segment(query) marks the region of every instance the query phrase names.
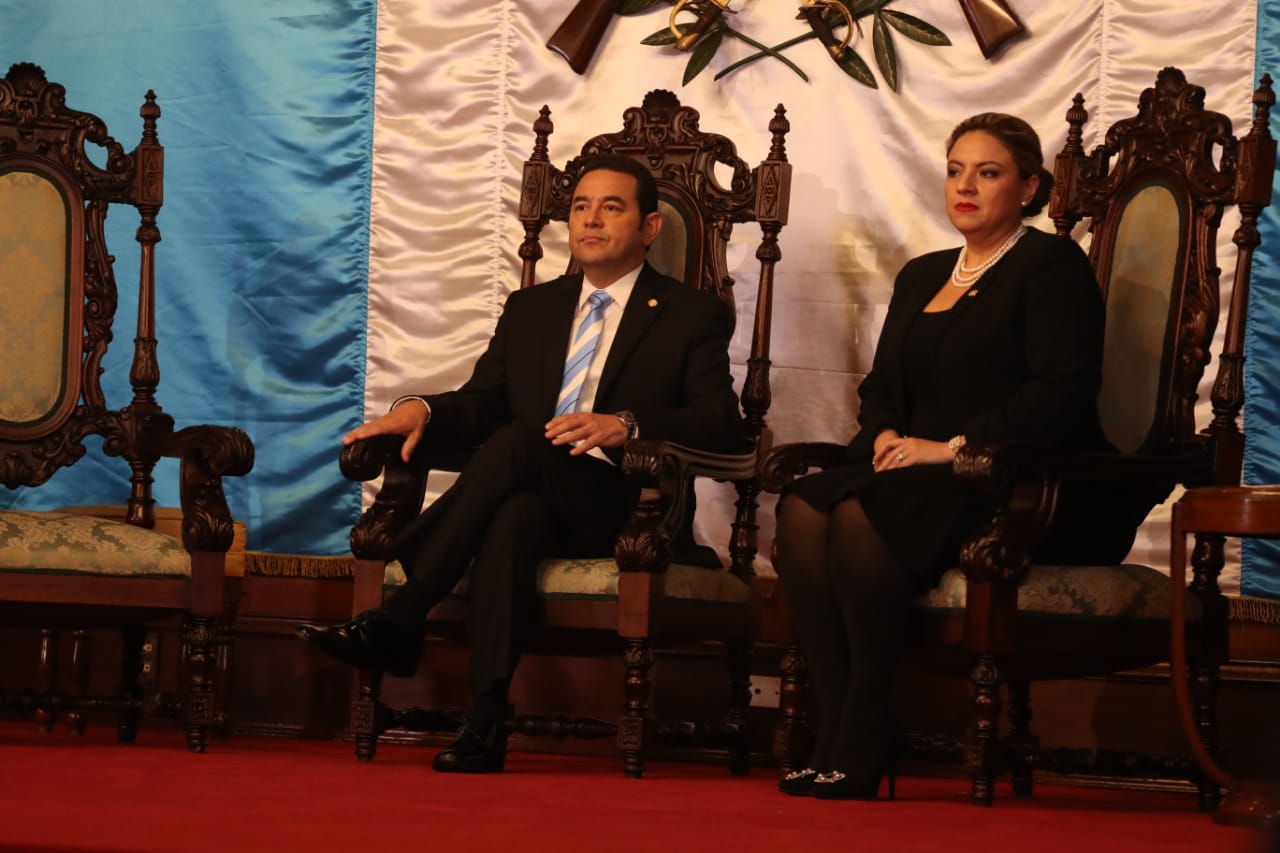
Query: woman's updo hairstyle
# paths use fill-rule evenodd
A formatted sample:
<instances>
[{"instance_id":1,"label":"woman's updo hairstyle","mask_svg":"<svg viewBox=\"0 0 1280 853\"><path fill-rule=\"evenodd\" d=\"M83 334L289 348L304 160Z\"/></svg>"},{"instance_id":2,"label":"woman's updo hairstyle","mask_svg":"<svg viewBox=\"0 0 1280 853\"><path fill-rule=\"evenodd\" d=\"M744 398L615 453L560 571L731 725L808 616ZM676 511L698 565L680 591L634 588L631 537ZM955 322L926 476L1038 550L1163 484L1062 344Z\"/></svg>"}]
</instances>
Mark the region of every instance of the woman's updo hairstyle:
<instances>
[{"instance_id":1,"label":"woman's updo hairstyle","mask_svg":"<svg viewBox=\"0 0 1280 853\"><path fill-rule=\"evenodd\" d=\"M1039 138L1033 128L1023 120L1011 115L999 113L981 113L964 120L957 125L949 137L946 148L948 154L958 139L966 133L978 131L986 133L999 140L1010 154L1023 180L1035 175L1039 176L1039 184L1034 196L1022 210L1023 217L1034 216L1042 210L1050 197L1054 181L1052 173L1044 168Z\"/></svg>"}]
</instances>

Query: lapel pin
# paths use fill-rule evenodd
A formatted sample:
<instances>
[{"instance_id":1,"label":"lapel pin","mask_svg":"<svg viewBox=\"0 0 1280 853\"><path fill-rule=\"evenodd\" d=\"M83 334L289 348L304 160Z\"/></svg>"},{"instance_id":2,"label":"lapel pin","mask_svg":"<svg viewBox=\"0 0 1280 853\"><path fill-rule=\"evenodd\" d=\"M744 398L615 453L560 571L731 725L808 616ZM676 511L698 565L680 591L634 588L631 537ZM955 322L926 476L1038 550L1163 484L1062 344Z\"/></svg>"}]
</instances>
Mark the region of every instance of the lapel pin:
<instances>
[{"instance_id":1,"label":"lapel pin","mask_svg":"<svg viewBox=\"0 0 1280 853\"><path fill-rule=\"evenodd\" d=\"M653 308L658 306L658 300L654 298L650 298L647 303L648 307Z\"/></svg>"}]
</instances>

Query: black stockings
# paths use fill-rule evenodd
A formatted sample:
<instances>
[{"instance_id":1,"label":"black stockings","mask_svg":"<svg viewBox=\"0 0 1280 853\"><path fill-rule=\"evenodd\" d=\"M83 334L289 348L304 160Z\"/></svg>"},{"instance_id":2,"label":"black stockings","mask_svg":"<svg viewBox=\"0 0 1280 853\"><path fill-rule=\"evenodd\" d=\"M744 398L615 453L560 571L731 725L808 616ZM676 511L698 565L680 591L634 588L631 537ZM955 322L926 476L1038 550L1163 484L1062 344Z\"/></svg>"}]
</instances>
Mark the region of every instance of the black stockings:
<instances>
[{"instance_id":1,"label":"black stockings","mask_svg":"<svg viewBox=\"0 0 1280 853\"><path fill-rule=\"evenodd\" d=\"M883 771L896 737L890 692L902 638L905 613L914 584L885 547L856 498L846 499L828 512L816 509L795 496L783 499L778 512L776 568L791 608L799 642L804 651L817 706L817 738L809 766L821 771L840 770L856 778L875 778Z\"/></svg>"}]
</instances>

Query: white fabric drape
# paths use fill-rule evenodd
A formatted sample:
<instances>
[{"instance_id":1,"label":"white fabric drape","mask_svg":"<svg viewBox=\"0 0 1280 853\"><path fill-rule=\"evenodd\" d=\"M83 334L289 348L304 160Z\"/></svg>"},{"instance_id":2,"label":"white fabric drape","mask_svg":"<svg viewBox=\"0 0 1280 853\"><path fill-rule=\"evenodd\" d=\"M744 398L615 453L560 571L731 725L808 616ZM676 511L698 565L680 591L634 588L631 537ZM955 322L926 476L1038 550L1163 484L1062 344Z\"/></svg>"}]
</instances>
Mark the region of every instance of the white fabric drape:
<instances>
[{"instance_id":1,"label":"white fabric drape","mask_svg":"<svg viewBox=\"0 0 1280 853\"><path fill-rule=\"evenodd\" d=\"M901 0L892 7L925 19L949 34L950 47L926 47L897 36L901 92L863 87L835 67L815 41L787 52L811 77L807 83L775 60L758 61L717 82L712 74L751 49L729 40L704 74L681 88L684 58L672 49L642 46L640 40L666 24L666 9L614 20L588 73L580 77L543 45L573 4L503 0L381 0L379 10L366 410L377 415L398 395L447 389L463 382L491 332L505 295L518 284L520 225L515 215L521 164L532 148L532 123L543 103L552 110L551 160L563 163L593 134L621 129L621 113L654 88L668 88L701 113L701 127L733 138L751 164L767 156L772 108L782 102L791 122L787 153L795 166L790 223L782 232L773 327L773 403L769 419L777 440L847 440L855 426L857 382L869 365L895 272L910 256L959 243L942 207L943 144L952 126L971 113L992 110L1019 114L1039 130L1048 163L1065 142L1065 114L1074 94L1083 93L1090 115L1085 148L1098 144L1102 128L1136 111L1137 99L1163 66L1175 65L1208 91L1206 107L1231 115L1238 134L1247 130L1253 88L1254 4L1227 0L1191 5L1164 0L1010 0L1031 33L991 61L984 60L957 3ZM758 230L736 230L729 265L739 284L739 330L733 345L740 380L749 344ZM732 24L771 44L801 32L793 4L747 0ZM732 490L708 484L701 497L703 539L725 552ZM1143 529L1133 557L1163 567L1167 550L1167 509L1159 509ZM544 278L562 270L567 258L559 228L550 227L540 268ZM760 571L768 571L773 505L767 501L760 510ZM1222 225L1221 264L1230 271L1232 219ZM869 27L855 46L870 62ZM1238 576L1229 570L1223 587L1233 589Z\"/></svg>"}]
</instances>

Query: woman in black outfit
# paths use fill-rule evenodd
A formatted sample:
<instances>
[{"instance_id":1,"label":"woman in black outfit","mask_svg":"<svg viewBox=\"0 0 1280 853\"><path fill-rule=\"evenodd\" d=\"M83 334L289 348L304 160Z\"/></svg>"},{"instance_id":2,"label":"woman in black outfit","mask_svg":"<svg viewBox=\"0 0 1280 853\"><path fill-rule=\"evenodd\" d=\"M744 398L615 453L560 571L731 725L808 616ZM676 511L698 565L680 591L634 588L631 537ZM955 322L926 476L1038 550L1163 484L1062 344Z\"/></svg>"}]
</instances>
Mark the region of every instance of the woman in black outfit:
<instances>
[{"instance_id":1,"label":"woman in black outfit","mask_svg":"<svg viewBox=\"0 0 1280 853\"><path fill-rule=\"evenodd\" d=\"M968 441L1019 440L1091 450L1108 449L1095 408L1100 384L1104 310L1100 290L1085 254L1073 241L1023 226L1022 219L1040 212L1049 195L1053 177L1044 169L1039 141L1033 129L1017 117L987 112L957 125L947 145L945 196L949 219L965 240L962 248L925 254L908 262L898 275L871 370L860 385L859 431L847 447L848 464L801 478L785 489L778 510L776 568L792 610L817 702L817 738L808 767L781 780L784 793L834 799L874 799L884 773L891 773L898 733L888 699L908 603L957 562L960 543L992 515L985 496L961 487L950 471L956 451ZM1052 531L1046 543L1058 562L1122 559L1146 510L1120 513L1105 536L1078 537ZM1055 527L1098 522L1097 505L1086 495L1068 493L1063 499Z\"/></svg>"}]
</instances>

